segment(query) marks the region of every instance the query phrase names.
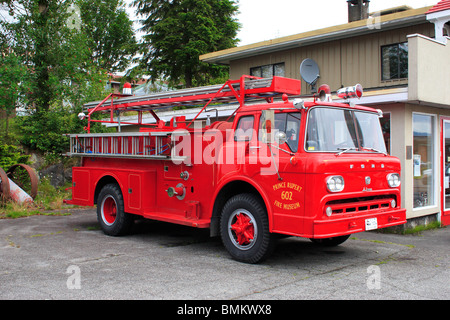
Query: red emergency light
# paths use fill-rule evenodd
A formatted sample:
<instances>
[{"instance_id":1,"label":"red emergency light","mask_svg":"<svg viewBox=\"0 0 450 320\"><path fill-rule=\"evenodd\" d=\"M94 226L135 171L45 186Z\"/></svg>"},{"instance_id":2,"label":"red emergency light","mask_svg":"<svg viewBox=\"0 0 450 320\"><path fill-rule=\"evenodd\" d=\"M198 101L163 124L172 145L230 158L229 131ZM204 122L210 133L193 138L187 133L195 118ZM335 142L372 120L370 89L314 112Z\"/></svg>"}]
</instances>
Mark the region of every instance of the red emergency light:
<instances>
[{"instance_id":1,"label":"red emergency light","mask_svg":"<svg viewBox=\"0 0 450 320\"><path fill-rule=\"evenodd\" d=\"M331 91L330 86L326 84L322 85L321 85L318 90L318 99L319 101L328 102L332 102Z\"/></svg>"},{"instance_id":2,"label":"red emergency light","mask_svg":"<svg viewBox=\"0 0 450 320\"><path fill-rule=\"evenodd\" d=\"M338 97L342 99L356 98L360 99L363 95L363 88L361 84L357 84L356 86L352 87L347 87L339 89L337 92Z\"/></svg>"},{"instance_id":3,"label":"red emergency light","mask_svg":"<svg viewBox=\"0 0 450 320\"><path fill-rule=\"evenodd\" d=\"M123 89L123 95L132 95L132 87L131 83L128 83L128 82L124 84Z\"/></svg>"}]
</instances>

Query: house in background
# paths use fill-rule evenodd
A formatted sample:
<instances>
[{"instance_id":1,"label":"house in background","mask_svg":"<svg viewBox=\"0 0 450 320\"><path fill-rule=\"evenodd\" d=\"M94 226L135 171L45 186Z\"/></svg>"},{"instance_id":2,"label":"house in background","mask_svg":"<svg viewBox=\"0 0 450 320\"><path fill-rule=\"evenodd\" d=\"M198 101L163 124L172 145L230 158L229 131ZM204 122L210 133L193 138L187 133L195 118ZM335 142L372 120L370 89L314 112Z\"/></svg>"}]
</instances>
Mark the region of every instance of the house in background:
<instances>
[{"instance_id":1,"label":"house in background","mask_svg":"<svg viewBox=\"0 0 450 320\"><path fill-rule=\"evenodd\" d=\"M119 93L121 92L124 80L122 76L110 73L109 72L106 87L107 90L112 89L114 93ZM140 79L137 81L132 81L131 85L135 94L139 94L143 87L149 83L146 79Z\"/></svg>"},{"instance_id":2,"label":"house in background","mask_svg":"<svg viewBox=\"0 0 450 320\"><path fill-rule=\"evenodd\" d=\"M450 42L450 0L440 1L434 6L417 9L404 6L369 14L369 0L348 0L347 4L349 11L349 22L345 24L206 54L199 58L205 62L230 66L230 79L238 79L243 73L262 77L283 76L301 80L300 65L305 59L313 59L321 71L316 86L328 84L334 92L343 87L362 84L366 95L356 103L382 109L385 116L381 119L388 151L402 161L402 206L407 209L407 218L410 225L423 224L437 220L446 225L450 224ZM302 81L302 95L311 95L311 85Z\"/></svg>"}]
</instances>

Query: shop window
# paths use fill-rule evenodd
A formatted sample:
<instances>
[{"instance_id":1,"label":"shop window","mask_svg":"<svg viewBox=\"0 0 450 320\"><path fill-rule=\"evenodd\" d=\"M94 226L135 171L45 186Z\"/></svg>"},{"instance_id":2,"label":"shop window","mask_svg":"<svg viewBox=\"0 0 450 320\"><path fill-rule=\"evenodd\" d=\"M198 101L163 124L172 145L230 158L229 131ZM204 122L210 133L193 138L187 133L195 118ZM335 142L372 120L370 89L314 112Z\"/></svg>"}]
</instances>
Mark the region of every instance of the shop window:
<instances>
[{"instance_id":1,"label":"shop window","mask_svg":"<svg viewBox=\"0 0 450 320\"><path fill-rule=\"evenodd\" d=\"M414 181L413 185L414 195L414 208L418 208L435 205L435 121L434 116L419 114L413 114L413 171Z\"/></svg>"},{"instance_id":2,"label":"shop window","mask_svg":"<svg viewBox=\"0 0 450 320\"><path fill-rule=\"evenodd\" d=\"M279 76L284 77L285 75L285 64L283 63L279 63L277 64L273 64L261 66L250 68L250 75L253 76L265 78L271 78L274 76Z\"/></svg>"},{"instance_id":3,"label":"shop window","mask_svg":"<svg viewBox=\"0 0 450 320\"><path fill-rule=\"evenodd\" d=\"M391 45L381 47L382 71L382 80L404 79L408 78L408 43L408 42Z\"/></svg>"}]
</instances>

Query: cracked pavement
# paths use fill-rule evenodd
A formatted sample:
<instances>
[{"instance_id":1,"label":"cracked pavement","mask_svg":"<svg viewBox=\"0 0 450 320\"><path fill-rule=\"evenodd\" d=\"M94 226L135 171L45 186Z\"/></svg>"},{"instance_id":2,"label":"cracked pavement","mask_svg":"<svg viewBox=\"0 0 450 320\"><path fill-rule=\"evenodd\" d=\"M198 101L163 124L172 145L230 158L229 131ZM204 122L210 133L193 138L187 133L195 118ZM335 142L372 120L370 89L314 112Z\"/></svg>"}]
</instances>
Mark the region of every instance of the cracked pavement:
<instances>
[{"instance_id":1,"label":"cracked pavement","mask_svg":"<svg viewBox=\"0 0 450 320\"><path fill-rule=\"evenodd\" d=\"M209 238L208 231L158 222L140 220L136 222L131 235L123 237L111 237L104 235L97 225L95 208L68 210L71 215L55 216L35 216L11 220L0 220L0 300L23 299L81 299L85 300L96 299L215 300L288 300L312 299L331 300L337 299L400 300L448 300L450 296L450 263L448 247L450 243L450 232L448 228L426 231L419 235L398 235L367 232L354 235L340 246L331 248L322 247L305 239L291 237L280 240L274 254L266 261L257 265L250 265L237 262L231 259L218 238Z\"/></svg>"}]
</instances>

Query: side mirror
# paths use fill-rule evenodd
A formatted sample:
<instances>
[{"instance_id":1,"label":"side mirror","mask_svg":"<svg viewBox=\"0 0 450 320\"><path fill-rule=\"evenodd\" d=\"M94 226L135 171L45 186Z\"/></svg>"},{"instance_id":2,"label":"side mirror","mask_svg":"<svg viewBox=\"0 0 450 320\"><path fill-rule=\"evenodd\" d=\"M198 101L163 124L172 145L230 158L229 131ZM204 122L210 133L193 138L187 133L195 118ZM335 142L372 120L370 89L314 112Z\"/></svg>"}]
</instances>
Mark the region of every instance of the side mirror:
<instances>
[{"instance_id":1,"label":"side mirror","mask_svg":"<svg viewBox=\"0 0 450 320\"><path fill-rule=\"evenodd\" d=\"M275 140L279 145L284 144L287 140L287 136L285 132L281 131L277 131L275 134Z\"/></svg>"}]
</instances>

